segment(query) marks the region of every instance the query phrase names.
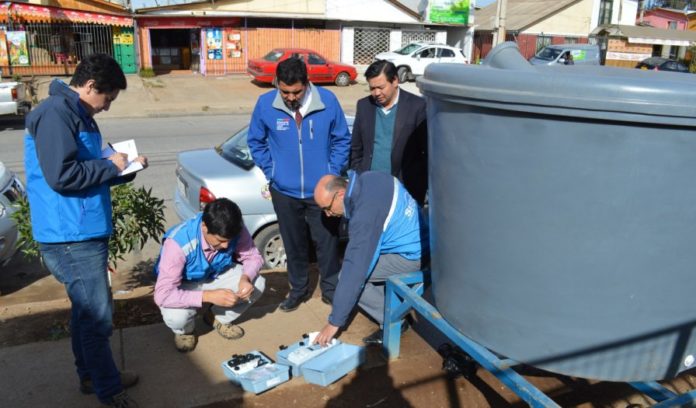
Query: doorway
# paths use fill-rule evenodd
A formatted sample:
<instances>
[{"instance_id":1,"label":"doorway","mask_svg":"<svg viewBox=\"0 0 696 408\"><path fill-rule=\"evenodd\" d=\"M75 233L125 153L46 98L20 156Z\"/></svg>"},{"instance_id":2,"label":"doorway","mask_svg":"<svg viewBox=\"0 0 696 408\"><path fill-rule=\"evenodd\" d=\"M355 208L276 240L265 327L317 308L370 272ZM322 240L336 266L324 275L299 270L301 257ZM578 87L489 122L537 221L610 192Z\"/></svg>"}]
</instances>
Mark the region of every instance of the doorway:
<instances>
[{"instance_id":1,"label":"doorway","mask_svg":"<svg viewBox=\"0 0 696 408\"><path fill-rule=\"evenodd\" d=\"M200 38L200 28L186 28L178 29L150 29L150 35L152 54L152 59L153 69L158 73L164 73L176 70L189 70L198 71L199 49L198 38Z\"/></svg>"}]
</instances>

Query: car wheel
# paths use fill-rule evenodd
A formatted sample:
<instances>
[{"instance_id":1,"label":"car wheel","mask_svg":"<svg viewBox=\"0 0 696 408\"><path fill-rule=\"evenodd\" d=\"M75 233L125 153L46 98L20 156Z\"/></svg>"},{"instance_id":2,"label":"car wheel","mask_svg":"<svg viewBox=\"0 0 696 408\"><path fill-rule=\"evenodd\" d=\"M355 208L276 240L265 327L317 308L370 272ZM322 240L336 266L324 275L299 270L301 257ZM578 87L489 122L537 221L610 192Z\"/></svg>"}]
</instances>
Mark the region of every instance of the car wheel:
<instances>
[{"instance_id":1,"label":"car wheel","mask_svg":"<svg viewBox=\"0 0 696 408\"><path fill-rule=\"evenodd\" d=\"M345 72L340 72L337 76L335 80L335 84L338 86L348 86L350 83L350 78L349 74Z\"/></svg>"},{"instance_id":2,"label":"car wheel","mask_svg":"<svg viewBox=\"0 0 696 408\"><path fill-rule=\"evenodd\" d=\"M406 83L408 80L410 76L410 69L407 67L399 67L397 71L397 75L400 83Z\"/></svg>"},{"instance_id":3,"label":"car wheel","mask_svg":"<svg viewBox=\"0 0 696 408\"><path fill-rule=\"evenodd\" d=\"M264 262L264 267L272 269L277 268L285 268L287 265L287 259L284 247L277 222L266 227L256 234L254 239L254 243L262 255Z\"/></svg>"}]
</instances>

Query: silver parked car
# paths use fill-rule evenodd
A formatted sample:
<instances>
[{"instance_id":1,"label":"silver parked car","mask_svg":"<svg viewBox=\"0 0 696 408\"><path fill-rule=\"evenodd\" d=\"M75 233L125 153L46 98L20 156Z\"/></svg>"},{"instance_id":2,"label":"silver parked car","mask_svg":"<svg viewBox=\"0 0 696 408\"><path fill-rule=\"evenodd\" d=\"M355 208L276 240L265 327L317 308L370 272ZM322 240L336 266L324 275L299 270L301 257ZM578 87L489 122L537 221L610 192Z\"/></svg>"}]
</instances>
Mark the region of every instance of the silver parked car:
<instances>
[{"instance_id":1,"label":"silver parked car","mask_svg":"<svg viewBox=\"0 0 696 408\"><path fill-rule=\"evenodd\" d=\"M244 127L220 145L214 148L185 151L178 154L176 172L176 187L174 198L176 212L180 219L184 220L193 216L207 204L217 198L226 197L238 204L243 213L244 222L263 257L267 268L281 268L286 266L286 255L279 231L277 219L271 201L263 198L261 192L266 182L264 174L254 163L247 144L248 127ZM353 117L347 117L349 128L352 132Z\"/></svg>"},{"instance_id":2,"label":"silver parked car","mask_svg":"<svg viewBox=\"0 0 696 408\"><path fill-rule=\"evenodd\" d=\"M13 205L20 197L25 196L25 190L23 185L13 172L5 167L0 161L0 266L6 265L10 260L16 251L16 245L18 237L18 232L16 224L10 215L16 211Z\"/></svg>"}]
</instances>

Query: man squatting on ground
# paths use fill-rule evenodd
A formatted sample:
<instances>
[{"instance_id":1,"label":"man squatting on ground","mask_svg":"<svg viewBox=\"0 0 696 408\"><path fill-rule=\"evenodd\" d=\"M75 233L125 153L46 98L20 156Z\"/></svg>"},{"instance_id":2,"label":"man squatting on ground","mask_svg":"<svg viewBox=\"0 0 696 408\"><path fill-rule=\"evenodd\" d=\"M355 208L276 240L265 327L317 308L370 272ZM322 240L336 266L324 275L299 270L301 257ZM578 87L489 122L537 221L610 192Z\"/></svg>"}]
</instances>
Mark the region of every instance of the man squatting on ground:
<instances>
[{"instance_id":1,"label":"man squatting on ground","mask_svg":"<svg viewBox=\"0 0 696 408\"><path fill-rule=\"evenodd\" d=\"M139 378L132 372L119 373L113 359L109 339L112 333L112 301L108 275L108 243L112 230L110 186L132 181L135 175L118 176L128 165L127 155L116 153L102 160L102 137L93 116L102 111L108 111L110 105L127 86L126 78L117 62L106 54L93 54L82 60L76 69L69 86L57 79L50 84L49 97L27 116L25 142L25 165L34 241L38 242L44 264L57 280L64 284L71 303L70 329L73 354L82 393L95 393L104 405L119 407L137 407L136 403L125 393L124 388L134 385ZM147 159L141 155L137 160L147 167Z\"/></svg>"},{"instance_id":2,"label":"man squatting on ground","mask_svg":"<svg viewBox=\"0 0 696 408\"><path fill-rule=\"evenodd\" d=\"M196 312L205 302L213 305L204 313L204 321L213 326L222 337L232 340L244 336L244 329L232 323L252 305L262 294L265 288L265 279L259 275L263 260L242 220L241 211L235 203L225 198L220 198L206 205L202 213L173 227L164 235L162 247L155 269L157 276L154 298L162 313L164 322L175 334L175 347L182 352L193 351L197 342L194 330Z\"/></svg>"},{"instance_id":3,"label":"man squatting on ground","mask_svg":"<svg viewBox=\"0 0 696 408\"><path fill-rule=\"evenodd\" d=\"M320 332L314 341L324 346L328 344L341 327L345 326L356 303L363 311L380 325L380 329L362 340L367 344L381 344L385 296L385 281L391 276L420 270L428 261L428 231L421 208L396 178L383 172L368 171L358 175L351 171L348 180L334 175L326 175L318 181L314 194L316 202L327 215L337 217L344 216L349 222L349 240L345 254L327 325Z\"/></svg>"}]
</instances>

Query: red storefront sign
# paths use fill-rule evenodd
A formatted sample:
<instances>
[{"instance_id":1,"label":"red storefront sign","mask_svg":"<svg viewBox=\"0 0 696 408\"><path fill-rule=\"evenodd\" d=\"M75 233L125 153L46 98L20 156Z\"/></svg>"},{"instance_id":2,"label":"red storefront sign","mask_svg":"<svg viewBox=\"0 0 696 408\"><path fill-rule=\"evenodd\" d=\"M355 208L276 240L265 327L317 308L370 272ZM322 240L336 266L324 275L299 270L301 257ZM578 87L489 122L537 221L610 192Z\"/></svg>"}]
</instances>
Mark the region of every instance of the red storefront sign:
<instances>
[{"instance_id":1,"label":"red storefront sign","mask_svg":"<svg viewBox=\"0 0 696 408\"><path fill-rule=\"evenodd\" d=\"M230 17L217 18L213 17L157 17L153 18L141 16L137 16L138 25L143 28L184 28L207 27L241 26L241 18L235 17L230 18Z\"/></svg>"}]
</instances>

